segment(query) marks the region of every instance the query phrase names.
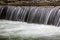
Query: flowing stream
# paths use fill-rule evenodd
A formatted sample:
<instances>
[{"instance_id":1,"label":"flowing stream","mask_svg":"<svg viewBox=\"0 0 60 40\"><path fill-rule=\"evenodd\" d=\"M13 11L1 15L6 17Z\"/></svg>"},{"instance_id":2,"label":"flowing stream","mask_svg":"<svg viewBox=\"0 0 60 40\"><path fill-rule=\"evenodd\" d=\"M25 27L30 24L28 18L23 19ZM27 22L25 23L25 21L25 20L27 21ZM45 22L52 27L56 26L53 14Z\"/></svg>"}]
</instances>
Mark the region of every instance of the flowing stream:
<instances>
[{"instance_id":1,"label":"flowing stream","mask_svg":"<svg viewBox=\"0 0 60 40\"><path fill-rule=\"evenodd\" d=\"M56 7L50 6L52 7L33 7L29 6L31 7L21 6L16 6L18 7L12 6L0 6L0 40L60 40L60 26L59 28L60 24L60 6Z\"/></svg>"}]
</instances>

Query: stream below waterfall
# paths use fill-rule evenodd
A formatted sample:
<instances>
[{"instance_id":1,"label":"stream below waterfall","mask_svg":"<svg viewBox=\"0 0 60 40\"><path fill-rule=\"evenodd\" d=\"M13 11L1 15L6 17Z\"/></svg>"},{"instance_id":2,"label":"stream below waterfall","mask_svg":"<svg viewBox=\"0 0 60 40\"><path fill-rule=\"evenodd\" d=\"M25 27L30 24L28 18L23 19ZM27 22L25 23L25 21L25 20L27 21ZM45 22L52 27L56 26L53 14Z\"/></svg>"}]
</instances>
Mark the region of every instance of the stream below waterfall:
<instances>
[{"instance_id":1,"label":"stream below waterfall","mask_svg":"<svg viewBox=\"0 0 60 40\"><path fill-rule=\"evenodd\" d=\"M30 6L32 7L20 6L15 7L17 6L0 6L0 40L60 40L60 26L59 28L60 24L60 6L55 7L51 6L52 7L34 7Z\"/></svg>"}]
</instances>

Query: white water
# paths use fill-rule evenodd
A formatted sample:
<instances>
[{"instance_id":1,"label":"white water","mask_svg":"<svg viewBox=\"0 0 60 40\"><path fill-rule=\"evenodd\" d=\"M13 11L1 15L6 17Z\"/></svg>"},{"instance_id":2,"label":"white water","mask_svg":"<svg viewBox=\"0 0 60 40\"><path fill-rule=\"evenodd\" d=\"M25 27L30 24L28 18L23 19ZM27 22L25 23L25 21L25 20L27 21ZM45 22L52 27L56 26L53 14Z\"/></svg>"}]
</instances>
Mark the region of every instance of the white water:
<instances>
[{"instance_id":1,"label":"white water","mask_svg":"<svg viewBox=\"0 0 60 40\"><path fill-rule=\"evenodd\" d=\"M15 35L22 37L27 37L28 38L29 37L36 38L40 37L39 38L43 37L41 38L46 38L48 40L60 40L60 27L58 27L50 25L37 24L32 24L31 22L31 24L23 22L21 22L15 21L17 22L13 21L0 20L0 35L5 36L11 37L12 35L17 36Z\"/></svg>"}]
</instances>

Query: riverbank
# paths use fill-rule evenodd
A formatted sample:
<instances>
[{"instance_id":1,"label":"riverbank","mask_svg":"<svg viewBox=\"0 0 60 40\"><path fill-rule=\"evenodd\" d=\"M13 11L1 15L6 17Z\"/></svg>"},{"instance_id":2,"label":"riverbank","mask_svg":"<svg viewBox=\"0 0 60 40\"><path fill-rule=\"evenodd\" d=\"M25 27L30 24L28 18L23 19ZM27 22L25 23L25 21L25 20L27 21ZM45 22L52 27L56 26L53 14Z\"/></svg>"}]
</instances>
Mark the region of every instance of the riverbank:
<instances>
[{"instance_id":1,"label":"riverbank","mask_svg":"<svg viewBox=\"0 0 60 40\"><path fill-rule=\"evenodd\" d=\"M39 2L27 1L23 1L11 2L6 3L2 1L2 3L0 0L0 5L8 5L19 6L60 6L60 2Z\"/></svg>"}]
</instances>

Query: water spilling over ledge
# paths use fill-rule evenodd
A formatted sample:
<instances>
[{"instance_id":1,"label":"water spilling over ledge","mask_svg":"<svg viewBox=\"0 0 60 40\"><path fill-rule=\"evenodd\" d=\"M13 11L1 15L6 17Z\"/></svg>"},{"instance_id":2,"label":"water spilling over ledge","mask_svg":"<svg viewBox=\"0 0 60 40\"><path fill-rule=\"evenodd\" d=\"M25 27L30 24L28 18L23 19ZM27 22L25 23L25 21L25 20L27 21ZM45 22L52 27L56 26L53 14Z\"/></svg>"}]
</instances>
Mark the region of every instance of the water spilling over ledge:
<instances>
[{"instance_id":1,"label":"water spilling over ledge","mask_svg":"<svg viewBox=\"0 0 60 40\"><path fill-rule=\"evenodd\" d=\"M14 7L16 6L0 6L0 19L10 20L15 21L21 21L31 23L45 24L51 25L60 26L60 6L56 7L50 6L52 7L33 7L29 6L31 7L22 6L18 7L20 6Z\"/></svg>"},{"instance_id":2,"label":"water spilling over ledge","mask_svg":"<svg viewBox=\"0 0 60 40\"><path fill-rule=\"evenodd\" d=\"M60 26L60 6L56 7L50 6L52 7L39 7L35 6L37 7L33 7L29 6L31 7L21 6L16 6L18 7L12 6L0 6L0 40L60 40L60 27L57 26ZM56 26L51 26L54 25ZM37 24L34 24L35 23Z\"/></svg>"}]
</instances>

